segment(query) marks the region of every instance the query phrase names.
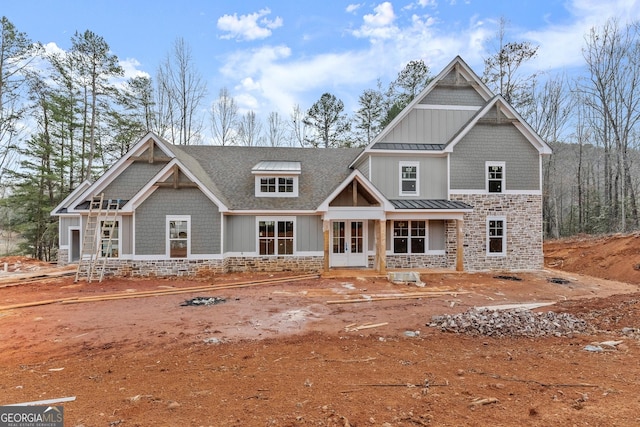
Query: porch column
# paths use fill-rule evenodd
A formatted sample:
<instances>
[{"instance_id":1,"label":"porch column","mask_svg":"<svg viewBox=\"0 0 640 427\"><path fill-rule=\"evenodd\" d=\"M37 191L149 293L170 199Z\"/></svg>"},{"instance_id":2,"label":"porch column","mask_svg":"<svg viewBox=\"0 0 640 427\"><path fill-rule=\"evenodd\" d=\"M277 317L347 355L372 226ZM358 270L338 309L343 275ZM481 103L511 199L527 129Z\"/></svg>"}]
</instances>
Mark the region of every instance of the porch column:
<instances>
[{"instance_id":1,"label":"porch column","mask_svg":"<svg viewBox=\"0 0 640 427\"><path fill-rule=\"evenodd\" d=\"M381 273L386 273L386 220L378 220L375 225L376 242L375 261L375 270Z\"/></svg>"},{"instance_id":2,"label":"porch column","mask_svg":"<svg viewBox=\"0 0 640 427\"><path fill-rule=\"evenodd\" d=\"M324 249L323 266L324 272L329 272L329 261L330 251L329 253L330 245L330 220L323 220L323 227L324 245Z\"/></svg>"},{"instance_id":3,"label":"porch column","mask_svg":"<svg viewBox=\"0 0 640 427\"><path fill-rule=\"evenodd\" d=\"M464 243L463 224L463 220L459 219L456 222L456 241L457 245L456 260L456 271L464 271Z\"/></svg>"}]
</instances>

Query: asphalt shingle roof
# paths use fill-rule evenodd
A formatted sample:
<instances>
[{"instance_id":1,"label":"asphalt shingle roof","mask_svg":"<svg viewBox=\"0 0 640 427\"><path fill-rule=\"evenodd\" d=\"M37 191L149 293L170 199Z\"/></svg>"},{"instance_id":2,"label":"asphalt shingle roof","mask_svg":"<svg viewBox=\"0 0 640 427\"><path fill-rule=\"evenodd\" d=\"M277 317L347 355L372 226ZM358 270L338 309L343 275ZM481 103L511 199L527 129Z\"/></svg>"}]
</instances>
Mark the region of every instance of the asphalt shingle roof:
<instances>
[{"instance_id":1,"label":"asphalt shingle roof","mask_svg":"<svg viewBox=\"0 0 640 427\"><path fill-rule=\"evenodd\" d=\"M362 150L361 148L311 148L212 146L170 146L180 160L232 210L315 210L352 171L348 166ZM299 176L299 196L295 198L279 197L255 197L255 175L251 173L254 166L263 161L284 162L300 162L301 172Z\"/></svg>"}]
</instances>

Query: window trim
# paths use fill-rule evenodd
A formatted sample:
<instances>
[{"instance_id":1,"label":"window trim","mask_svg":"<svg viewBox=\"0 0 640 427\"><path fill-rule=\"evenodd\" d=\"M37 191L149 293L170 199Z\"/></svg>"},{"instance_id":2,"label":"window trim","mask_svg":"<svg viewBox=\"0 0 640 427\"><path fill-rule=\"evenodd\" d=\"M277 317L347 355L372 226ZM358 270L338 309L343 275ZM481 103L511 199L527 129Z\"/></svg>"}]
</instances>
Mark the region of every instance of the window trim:
<instances>
[{"instance_id":1,"label":"window trim","mask_svg":"<svg viewBox=\"0 0 640 427\"><path fill-rule=\"evenodd\" d=\"M506 162L502 161L485 161L485 191L489 194L504 194L506 191L505 185L506 181ZM490 181L490 176L489 167L495 167L502 167L502 176L500 180L501 183L500 186L501 191L497 192L491 192L489 183Z\"/></svg>"},{"instance_id":2,"label":"window trim","mask_svg":"<svg viewBox=\"0 0 640 427\"><path fill-rule=\"evenodd\" d=\"M295 256L297 251L297 231L296 216L260 216L256 218L255 228L256 226L256 252L257 256L264 257ZM281 239L277 236L278 222L292 222L293 227L292 244L292 254L277 254L278 242ZM260 254L260 243L261 239L260 232L260 222L274 222L274 254Z\"/></svg>"},{"instance_id":3,"label":"window trim","mask_svg":"<svg viewBox=\"0 0 640 427\"><path fill-rule=\"evenodd\" d=\"M400 161L398 170L399 184L399 196L419 196L420 192L420 162L412 161ZM403 191L403 181L411 181L403 179L403 167L416 167L415 187L415 191Z\"/></svg>"},{"instance_id":4,"label":"window trim","mask_svg":"<svg viewBox=\"0 0 640 427\"><path fill-rule=\"evenodd\" d=\"M291 198L298 197L298 176L293 174L255 174L255 197L287 197ZM263 192L261 186L261 179L268 179L273 177L275 180L275 192ZM280 188L279 179L293 179L293 192L279 192Z\"/></svg>"},{"instance_id":5,"label":"window trim","mask_svg":"<svg viewBox=\"0 0 640 427\"><path fill-rule=\"evenodd\" d=\"M429 221L425 219L394 220L392 222L392 244L391 248L393 254L404 255L424 255L429 253ZM396 245L395 244L396 238L401 238L404 237L407 239L407 252L395 252ZM396 228L396 222L407 222L407 236L395 236ZM412 236L413 225L414 222L424 222L424 236L415 235L417 236ZM418 239L422 238L424 241L424 245L423 252L412 252L412 239Z\"/></svg>"},{"instance_id":6,"label":"window trim","mask_svg":"<svg viewBox=\"0 0 640 427\"><path fill-rule=\"evenodd\" d=\"M108 217L100 216L98 218L99 230L99 234L97 244L99 256L102 258L120 258L122 243L122 217L118 216L114 219L113 217L109 218ZM102 231L103 223L109 221L113 221L117 224L118 232L117 244L115 247L117 252L116 256L112 256L108 257L103 255L102 248L102 243L104 239L102 235ZM82 245L82 241L80 241L80 245Z\"/></svg>"},{"instance_id":7,"label":"window trim","mask_svg":"<svg viewBox=\"0 0 640 427\"><path fill-rule=\"evenodd\" d=\"M189 259L191 256L191 215L166 215L165 220L166 225L165 244L165 254L168 259ZM171 257L171 243L172 239L170 237L170 221L187 221L187 252L185 257Z\"/></svg>"},{"instance_id":8,"label":"window trim","mask_svg":"<svg viewBox=\"0 0 640 427\"><path fill-rule=\"evenodd\" d=\"M507 253L507 220L505 216L490 216L486 218L486 255L490 257L505 257ZM501 238L502 242L502 252L490 252L490 240L493 236L490 236L490 221L502 221L502 234Z\"/></svg>"}]
</instances>

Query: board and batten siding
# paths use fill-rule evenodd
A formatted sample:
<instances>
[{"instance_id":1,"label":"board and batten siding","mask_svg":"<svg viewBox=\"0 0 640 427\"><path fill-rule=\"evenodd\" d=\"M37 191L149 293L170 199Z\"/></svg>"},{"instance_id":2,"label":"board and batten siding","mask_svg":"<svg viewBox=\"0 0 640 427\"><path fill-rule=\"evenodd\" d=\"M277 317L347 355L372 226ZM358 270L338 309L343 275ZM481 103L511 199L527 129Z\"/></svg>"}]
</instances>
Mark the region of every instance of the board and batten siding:
<instances>
[{"instance_id":1,"label":"board and batten siding","mask_svg":"<svg viewBox=\"0 0 640 427\"><path fill-rule=\"evenodd\" d=\"M540 172L539 153L517 128L510 124L504 125L491 125L477 124L454 148L450 160L451 190L485 190L486 184L485 161L505 162L505 191L525 191L540 190Z\"/></svg>"},{"instance_id":2,"label":"board and batten siding","mask_svg":"<svg viewBox=\"0 0 640 427\"><path fill-rule=\"evenodd\" d=\"M320 216L312 215L307 216L296 216L296 252L324 251L324 237L322 227L322 220Z\"/></svg>"},{"instance_id":3,"label":"board and batten siding","mask_svg":"<svg viewBox=\"0 0 640 427\"><path fill-rule=\"evenodd\" d=\"M243 252L255 253L257 249L256 230L256 216L237 215L235 216L225 216L225 247L224 252L245 253Z\"/></svg>"},{"instance_id":4,"label":"board and batten siding","mask_svg":"<svg viewBox=\"0 0 640 427\"><path fill-rule=\"evenodd\" d=\"M130 164L127 168L115 177L114 179L103 191L105 199L112 199L129 200L143 188L162 168L166 166L166 163L157 163L151 164L143 162L136 162Z\"/></svg>"},{"instance_id":5,"label":"board and batten siding","mask_svg":"<svg viewBox=\"0 0 640 427\"><path fill-rule=\"evenodd\" d=\"M420 157L416 156L388 157L383 157L371 156L372 168L372 182L384 195L388 199L414 198L427 199L447 199L447 161L445 157ZM399 191L400 170L399 167L400 162L415 162L419 162L419 195L412 197L400 196Z\"/></svg>"},{"instance_id":6,"label":"board and batten siding","mask_svg":"<svg viewBox=\"0 0 640 427\"><path fill-rule=\"evenodd\" d=\"M476 110L436 109L432 110L415 108L387 134L379 142L400 143L406 143L443 144L447 143L462 126L469 121L472 116L476 113Z\"/></svg>"},{"instance_id":7,"label":"board and batten siding","mask_svg":"<svg viewBox=\"0 0 640 427\"><path fill-rule=\"evenodd\" d=\"M60 216L60 227L59 246L66 246L70 244L69 239L69 231L68 231L70 227L80 227L80 217L76 217Z\"/></svg>"},{"instance_id":8,"label":"board and batten siding","mask_svg":"<svg viewBox=\"0 0 640 427\"><path fill-rule=\"evenodd\" d=\"M159 188L155 191L136 209L135 220L135 245L136 255L166 255L166 217L173 215L190 215L191 219L191 254L219 254L221 241L220 213L217 206L198 189L194 188L184 189Z\"/></svg>"},{"instance_id":9,"label":"board and batten siding","mask_svg":"<svg viewBox=\"0 0 640 427\"><path fill-rule=\"evenodd\" d=\"M121 255L131 255L133 252L133 218L131 215L121 216L120 231L120 237Z\"/></svg>"}]
</instances>

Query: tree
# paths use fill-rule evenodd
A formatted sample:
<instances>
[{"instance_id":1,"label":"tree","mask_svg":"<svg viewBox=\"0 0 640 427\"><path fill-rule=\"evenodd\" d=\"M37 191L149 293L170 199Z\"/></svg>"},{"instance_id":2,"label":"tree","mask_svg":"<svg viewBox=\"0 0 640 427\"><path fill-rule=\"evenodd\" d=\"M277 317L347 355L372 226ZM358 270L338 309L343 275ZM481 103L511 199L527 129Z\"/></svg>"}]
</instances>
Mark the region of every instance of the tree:
<instances>
[{"instance_id":1,"label":"tree","mask_svg":"<svg viewBox=\"0 0 640 427\"><path fill-rule=\"evenodd\" d=\"M123 75L124 71L120 65L117 57L110 52L109 46L103 38L90 31L86 30L83 34L76 32L72 39L72 52L78 60L79 72L85 95L85 124L88 110L89 120L88 128L89 134L89 148L86 154L87 164L84 173L84 179L91 179L93 162L96 155L96 142L97 122L99 113L98 109L100 98L107 96L114 96L109 83L110 78ZM83 138L83 149L87 140Z\"/></svg>"},{"instance_id":2,"label":"tree","mask_svg":"<svg viewBox=\"0 0 640 427\"><path fill-rule=\"evenodd\" d=\"M307 138L307 134L309 129L305 121L305 114L298 104L294 105L294 106L290 115L290 123L289 121L290 128L291 140L296 144L303 147Z\"/></svg>"},{"instance_id":3,"label":"tree","mask_svg":"<svg viewBox=\"0 0 640 427\"><path fill-rule=\"evenodd\" d=\"M344 108L343 102L330 93L324 93L312 106L307 112L304 123L315 131L315 135L305 138L305 142L315 147L322 145L326 148L348 145L346 142L346 136L350 129L350 125L345 114L343 114Z\"/></svg>"},{"instance_id":4,"label":"tree","mask_svg":"<svg viewBox=\"0 0 640 427\"><path fill-rule=\"evenodd\" d=\"M159 124L158 129L164 137L169 137L174 144L187 145L199 142L202 130L202 120L198 113L201 103L207 92L206 85L199 73L195 70L190 48L182 38L178 38L175 42L172 49L158 70L157 81L159 116Z\"/></svg>"},{"instance_id":5,"label":"tree","mask_svg":"<svg viewBox=\"0 0 640 427\"><path fill-rule=\"evenodd\" d=\"M249 111L243 115L239 122L237 131L239 144L246 146L254 146L261 145L262 124L257 119L254 111Z\"/></svg>"},{"instance_id":6,"label":"tree","mask_svg":"<svg viewBox=\"0 0 640 427\"><path fill-rule=\"evenodd\" d=\"M585 104L593 113L588 116L593 119L591 125L598 142L604 149L604 201L602 205L611 207L608 217L608 231L626 231L629 219L627 211L630 210L630 223L635 228L639 222L637 205L632 176L629 149L635 137L640 119L640 58L639 26L636 22L621 29L616 20L610 20L601 28L593 28L588 35L583 53L590 76L578 86Z\"/></svg>"},{"instance_id":7,"label":"tree","mask_svg":"<svg viewBox=\"0 0 640 427\"><path fill-rule=\"evenodd\" d=\"M238 119L238 107L234 99L230 94L227 87L220 89L218 99L212 104L210 112L210 118L214 142L223 146L232 145L235 141L236 136L235 133L236 123Z\"/></svg>"},{"instance_id":8,"label":"tree","mask_svg":"<svg viewBox=\"0 0 640 427\"><path fill-rule=\"evenodd\" d=\"M538 47L529 42L505 42L507 21L501 17L497 38L499 44L495 52L484 60L485 69L483 75L483 81L495 92L500 94L512 105L522 113L532 103L529 96L536 74L524 75L520 72L521 66L537 56Z\"/></svg>"},{"instance_id":9,"label":"tree","mask_svg":"<svg viewBox=\"0 0 640 427\"><path fill-rule=\"evenodd\" d=\"M359 96L359 108L355 114L355 121L356 127L361 133L362 137L361 139L365 145L368 145L378 133L381 127L381 123L383 116L384 107L383 102L383 96L381 92L376 90L368 89Z\"/></svg>"},{"instance_id":10,"label":"tree","mask_svg":"<svg viewBox=\"0 0 640 427\"><path fill-rule=\"evenodd\" d=\"M382 128L386 126L424 89L432 79L429 68L422 60L412 60L399 72L395 80L391 82L387 91L387 99L384 103L386 106L386 113L381 123Z\"/></svg>"},{"instance_id":11,"label":"tree","mask_svg":"<svg viewBox=\"0 0 640 427\"><path fill-rule=\"evenodd\" d=\"M4 182L3 174L8 169L15 157L16 138L19 131L18 123L23 117L25 109L23 103L21 88L25 82L24 72L40 47L29 39L25 33L18 31L15 27L4 15L0 20L0 182Z\"/></svg>"},{"instance_id":12,"label":"tree","mask_svg":"<svg viewBox=\"0 0 640 427\"><path fill-rule=\"evenodd\" d=\"M278 112L270 112L267 119L267 123L266 142L268 146L274 147L281 146L283 143L285 130L285 126L281 117Z\"/></svg>"}]
</instances>

